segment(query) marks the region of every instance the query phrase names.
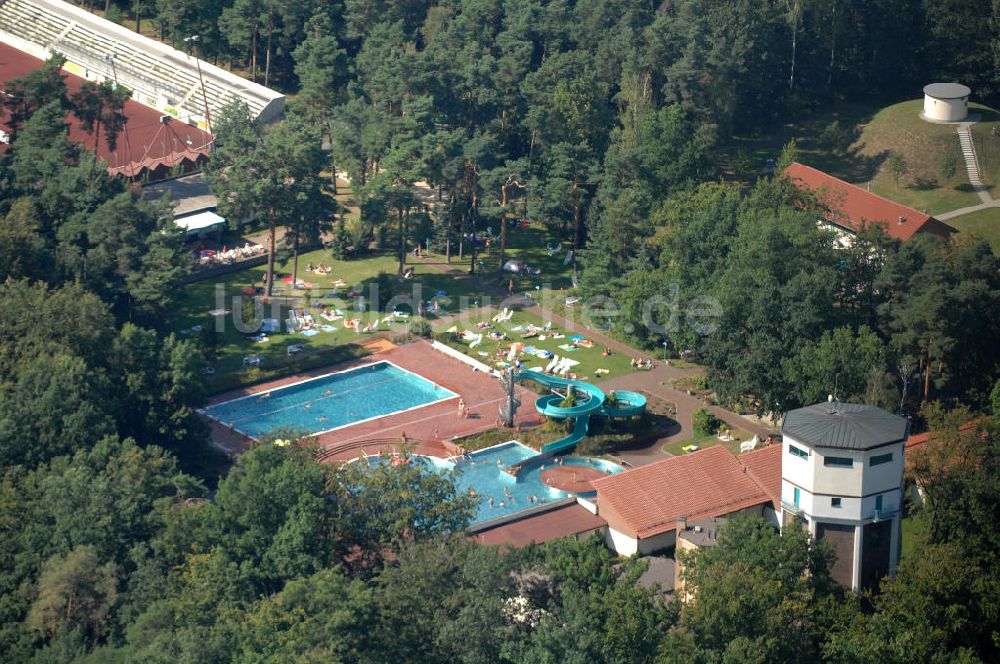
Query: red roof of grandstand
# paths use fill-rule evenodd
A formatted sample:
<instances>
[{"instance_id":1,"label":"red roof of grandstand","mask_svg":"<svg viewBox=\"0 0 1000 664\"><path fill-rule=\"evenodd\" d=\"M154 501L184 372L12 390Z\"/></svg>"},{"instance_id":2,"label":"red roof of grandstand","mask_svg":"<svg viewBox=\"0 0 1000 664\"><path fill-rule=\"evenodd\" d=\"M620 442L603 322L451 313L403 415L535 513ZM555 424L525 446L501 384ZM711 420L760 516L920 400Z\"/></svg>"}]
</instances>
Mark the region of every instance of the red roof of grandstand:
<instances>
[{"instance_id":1,"label":"red roof of grandstand","mask_svg":"<svg viewBox=\"0 0 1000 664\"><path fill-rule=\"evenodd\" d=\"M127 117L126 131L118 136L116 149L112 153L102 135L98 148L98 156L108 162L109 172L131 176L141 175L146 170L151 171L162 168L171 168L187 161L193 163L205 158L212 136L201 129L176 120L161 122L161 112L129 99L124 110ZM0 41L0 88L5 88L7 83L41 67L43 61ZM69 126L69 139L89 149L93 149L94 138L81 128L79 121L71 114L67 114L66 121ZM78 91L85 79L63 71L70 96ZM0 125L7 131L6 113L0 113Z\"/></svg>"},{"instance_id":2,"label":"red roof of grandstand","mask_svg":"<svg viewBox=\"0 0 1000 664\"><path fill-rule=\"evenodd\" d=\"M638 538L646 538L673 530L678 516L685 516L690 520L722 516L753 506L771 502L771 498L750 476L741 462L720 444L682 456L672 457L615 475L593 481L601 509L608 505Z\"/></svg>"},{"instance_id":3,"label":"red roof of grandstand","mask_svg":"<svg viewBox=\"0 0 1000 664\"><path fill-rule=\"evenodd\" d=\"M867 224L880 223L889 236L902 241L907 240L919 232L931 232L937 235L947 235L957 230L927 214L892 201L811 167L796 162L787 167L785 173L795 184L813 191L820 205L827 210L827 221L856 234Z\"/></svg>"}]
</instances>

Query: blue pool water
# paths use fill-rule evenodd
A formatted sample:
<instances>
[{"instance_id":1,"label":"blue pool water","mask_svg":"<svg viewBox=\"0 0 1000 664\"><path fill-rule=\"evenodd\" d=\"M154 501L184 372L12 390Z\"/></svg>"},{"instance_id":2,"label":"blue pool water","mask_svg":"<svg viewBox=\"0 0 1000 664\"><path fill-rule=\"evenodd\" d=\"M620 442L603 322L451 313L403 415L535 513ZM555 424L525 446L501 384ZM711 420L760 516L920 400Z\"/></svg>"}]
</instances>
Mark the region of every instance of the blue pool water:
<instances>
[{"instance_id":1,"label":"blue pool water","mask_svg":"<svg viewBox=\"0 0 1000 664\"><path fill-rule=\"evenodd\" d=\"M415 456L416 462L429 468L456 473L456 485L459 493L468 493L471 488L480 499L478 511L473 521L477 523L498 518L572 495L544 484L541 479L542 465L523 469L516 478L502 470L507 467L534 456L537 452L516 442L509 442L475 452L454 462L425 456ZM561 459L565 465L581 465L596 468L610 474L621 472L623 468L606 460L574 456L565 456ZM368 457L368 463L382 463L382 457ZM493 497L493 506L489 502L489 497ZM505 496L504 488L512 497Z\"/></svg>"},{"instance_id":2,"label":"blue pool water","mask_svg":"<svg viewBox=\"0 0 1000 664\"><path fill-rule=\"evenodd\" d=\"M318 377L273 390L266 394L242 397L203 409L205 414L255 439L274 429L288 428L313 434L327 431L358 422L399 412L457 396L453 392L387 362L379 363Z\"/></svg>"}]
</instances>

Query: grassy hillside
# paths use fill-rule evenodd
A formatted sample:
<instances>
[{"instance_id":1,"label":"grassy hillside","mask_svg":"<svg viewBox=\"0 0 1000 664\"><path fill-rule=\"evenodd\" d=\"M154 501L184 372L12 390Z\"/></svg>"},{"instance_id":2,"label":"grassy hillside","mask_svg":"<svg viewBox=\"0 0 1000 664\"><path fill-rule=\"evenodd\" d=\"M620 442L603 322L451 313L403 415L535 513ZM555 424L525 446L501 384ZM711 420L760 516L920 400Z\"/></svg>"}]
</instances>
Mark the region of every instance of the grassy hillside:
<instances>
[{"instance_id":1,"label":"grassy hillside","mask_svg":"<svg viewBox=\"0 0 1000 664\"><path fill-rule=\"evenodd\" d=\"M970 104L971 113L977 113L981 116L979 122L972 126L972 133L981 171L982 181L989 187L994 198L1000 198L1000 111L995 110L978 104Z\"/></svg>"},{"instance_id":2,"label":"grassy hillside","mask_svg":"<svg viewBox=\"0 0 1000 664\"><path fill-rule=\"evenodd\" d=\"M720 164L730 177L745 180L758 173L768 158L776 158L782 145L795 138L802 162L861 186L871 185L872 191L912 207L936 213L981 203L968 181L955 126L933 124L921 120L922 98L879 108L858 104L838 104L821 114L787 124L764 136L735 138L721 157ZM1000 112L978 104L970 104L971 112L980 114L980 122L972 127L984 183L1000 197ZM892 152L901 153L908 166L908 172L897 184L885 163ZM954 173L946 173L948 161L954 166Z\"/></svg>"},{"instance_id":3,"label":"grassy hillside","mask_svg":"<svg viewBox=\"0 0 1000 664\"><path fill-rule=\"evenodd\" d=\"M862 158L868 165L867 178L874 192L914 208L937 213L980 203L968 181L955 126L931 124L919 118L923 100L911 100L881 109L869 122L858 127L859 135L846 157ZM898 184L889 170L888 159L893 152L902 155L908 167L908 173L900 177ZM953 167L951 175L944 172L949 161Z\"/></svg>"}]
</instances>

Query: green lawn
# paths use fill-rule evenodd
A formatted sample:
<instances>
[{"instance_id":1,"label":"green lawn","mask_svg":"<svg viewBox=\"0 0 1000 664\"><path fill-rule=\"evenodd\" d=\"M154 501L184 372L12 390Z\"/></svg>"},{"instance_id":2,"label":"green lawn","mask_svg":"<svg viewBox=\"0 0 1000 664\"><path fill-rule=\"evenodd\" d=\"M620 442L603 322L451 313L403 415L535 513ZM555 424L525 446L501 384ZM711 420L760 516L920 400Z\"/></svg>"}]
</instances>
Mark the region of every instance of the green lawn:
<instances>
[{"instance_id":1,"label":"green lawn","mask_svg":"<svg viewBox=\"0 0 1000 664\"><path fill-rule=\"evenodd\" d=\"M995 253L1000 254L1000 208L987 208L976 212L950 219L946 222L955 227L963 234L976 235L988 241L991 245Z\"/></svg>"},{"instance_id":2,"label":"green lawn","mask_svg":"<svg viewBox=\"0 0 1000 664\"><path fill-rule=\"evenodd\" d=\"M366 297L370 294L369 285L380 271L396 275L396 259L390 255L381 255L357 260L335 261L326 249L303 254L299 260L299 277L313 288L292 289L288 283L276 279L275 298L264 306L264 317L281 320L281 331L267 335L267 342L256 342L250 338L250 332L239 332L231 314L216 319L209 312L216 309L240 310L240 304L248 298L242 291L253 283L262 287L266 266L258 266L213 279L192 283L185 287L174 317L174 329L182 334L194 334L193 326L210 327L217 329L217 360L213 365L218 375L243 372L243 356L261 354L265 368L287 362L287 345L302 344L307 354L359 339L362 335L351 329L345 329L342 321L329 323L333 331L321 331L313 336L287 333L284 322L291 307L311 311L317 324L328 323L319 317L318 303L362 319L364 323L375 317L373 313L356 311L356 299L346 297L347 292L358 288ZM478 299L473 282L438 273L428 266L417 264L414 279L404 281L392 276L393 293L427 300L438 299L441 314L457 312L464 295L474 304ZM332 273L324 276L306 272L305 267L310 261L332 266ZM333 290L332 281L339 278L349 285L340 289L341 296L331 299L319 299ZM275 266L277 275L291 275L291 262ZM444 291L447 296L434 298L437 291ZM393 329L401 328L403 324L395 323ZM391 329L387 324L379 329Z\"/></svg>"},{"instance_id":3,"label":"green lawn","mask_svg":"<svg viewBox=\"0 0 1000 664\"><path fill-rule=\"evenodd\" d=\"M717 445L722 445L732 453L737 456L740 452L740 443L752 438L753 434L747 431L733 427L729 427L730 433L734 438L729 441L720 440L716 434L700 436L685 440L672 442L665 445L661 448L664 453L677 456L687 453L682 448L692 444L697 444L700 450Z\"/></svg>"},{"instance_id":4,"label":"green lawn","mask_svg":"<svg viewBox=\"0 0 1000 664\"><path fill-rule=\"evenodd\" d=\"M521 328L529 324L545 326L541 316L532 312L517 311L509 322L493 324L492 329L480 330L476 328L476 322L490 322L490 317L478 317L455 323L459 331L466 330L477 334L481 332L485 335L481 344L473 348L460 341L450 341L449 343L466 354L492 366L504 363L506 351L512 342L516 342L578 361L569 371L579 377L595 382L634 371L630 364L630 357L619 352L608 356L601 356L604 348L596 344L591 348L580 348L568 351L559 347L569 343L569 337L579 334L586 337L585 331L570 332L555 325L550 332L528 339L521 339L524 332ZM526 368L544 367L550 360L527 355L521 359ZM487 336L490 331L506 334L506 339L495 341ZM597 369L608 369L606 374L598 375L593 372ZM563 338L553 339L552 334L562 333ZM504 357L497 356L502 349Z\"/></svg>"},{"instance_id":5,"label":"green lawn","mask_svg":"<svg viewBox=\"0 0 1000 664\"><path fill-rule=\"evenodd\" d=\"M546 286L556 289L571 287L572 262L565 263L569 244L552 237L541 223L533 223L527 227L508 228L508 244L506 260L519 259L542 271L538 276L515 277L506 273L499 275L499 231L495 226L491 229L494 235L489 254L485 253L484 247L480 247L477 258L483 271L479 276L487 285L500 287L505 292L509 280L514 279L514 294L534 291L536 286ZM457 274L468 274L472 254L467 249L462 259L458 258L456 245L452 247L453 254L450 263L446 263L440 247L431 245L434 250L428 254ZM549 252L548 248L558 247L558 251Z\"/></svg>"}]
</instances>

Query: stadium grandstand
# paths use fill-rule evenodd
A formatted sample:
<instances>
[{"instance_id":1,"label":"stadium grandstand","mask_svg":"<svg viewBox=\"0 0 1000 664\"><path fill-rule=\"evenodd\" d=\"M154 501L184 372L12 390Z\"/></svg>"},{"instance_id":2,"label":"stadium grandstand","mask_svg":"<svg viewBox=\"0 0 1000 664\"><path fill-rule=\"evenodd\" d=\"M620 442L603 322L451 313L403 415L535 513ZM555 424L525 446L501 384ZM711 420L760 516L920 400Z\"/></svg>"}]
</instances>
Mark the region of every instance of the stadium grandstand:
<instances>
[{"instance_id":1,"label":"stadium grandstand","mask_svg":"<svg viewBox=\"0 0 1000 664\"><path fill-rule=\"evenodd\" d=\"M136 179L158 179L180 166L184 171L204 160L211 143L211 119L235 98L244 101L257 121L267 123L278 119L284 111L284 95L144 36L60 0L0 0L0 86L41 66L43 60L55 53L63 55L71 95L86 80L97 82L109 80L127 87L134 93L124 112L129 118L116 152L100 146L97 153L108 162L110 171ZM72 139L91 148L74 119L68 116Z\"/></svg>"}]
</instances>

